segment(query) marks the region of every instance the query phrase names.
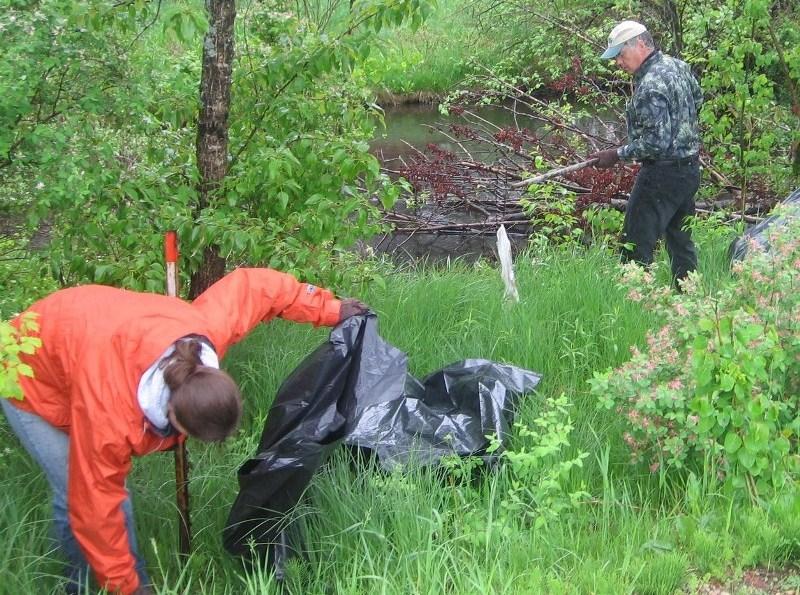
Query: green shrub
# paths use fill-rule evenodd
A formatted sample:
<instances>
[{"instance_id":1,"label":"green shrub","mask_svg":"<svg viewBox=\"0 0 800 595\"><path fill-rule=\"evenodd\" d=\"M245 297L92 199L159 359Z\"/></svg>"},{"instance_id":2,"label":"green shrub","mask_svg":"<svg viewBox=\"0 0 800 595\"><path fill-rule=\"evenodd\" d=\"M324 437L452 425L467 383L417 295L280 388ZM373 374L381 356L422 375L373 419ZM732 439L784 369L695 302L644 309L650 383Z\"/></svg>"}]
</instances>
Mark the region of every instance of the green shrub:
<instances>
[{"instance_id":1,"label":"green shrub","mask_svg":"<svg viewBox=\"0 0 800 595\"><path fill-rule=\"evenodd\" d=\"M507 491L501 502L502 509L514 518L530 518L534 526L540 528L558 519L561 514L565 514L587 498L589 494L583 489L583 484L577 491L570 491L567 480L574 469L581 468L588 453L581 450L570 456L573 423L569 413L570 403L563 393L558 397L546 398L537 417L529 425L521 422L515 423L519 444L502 452L501 456L505 463L504 471L509 482ZM499 444L495 437L489 451L497 451Z\"/></svg>"},{"instance_id":2,"label":"green shrub","mask_svg":"<svg viewBox=\"0 0 800 595\"><path fill-rule=\"evenodd\" d=\"M41 344L40 338L31 335L38 330L38 324L32 315L23 315L18 328L7 321L0 321L0 397L21 399L23 395L18 382L20 376L33 377L33 372L29 365L21 361L21 354L32 354Z\"/></svg>"},{"instance_id":3,"label":"green shrub","mask_svg":"<svg viewBox=\"0 0 800 595\"><path fill-rule=\"evenodd\" d=\"M800 467L797 445L800 422L796 412L800 401L800 251L800 220L790 220L785 227L770 229L768 252L753 242L747 259L733 264L734 279L712 294L703 288L701 276L693 273L683 285L684 294L674 294L666 287L656 287L653 273L633 264L625 266L623 281L629 298L656 312L664 320L660 330L649 334L645 349L632 348L633 357L620 368L595 374L589 385L602 407L618 411L626 427L623 440L631 447L632 461L649 463L651 470L705 465L726 485L755 497L797 478Z\"/></svg>"}]
</instances>

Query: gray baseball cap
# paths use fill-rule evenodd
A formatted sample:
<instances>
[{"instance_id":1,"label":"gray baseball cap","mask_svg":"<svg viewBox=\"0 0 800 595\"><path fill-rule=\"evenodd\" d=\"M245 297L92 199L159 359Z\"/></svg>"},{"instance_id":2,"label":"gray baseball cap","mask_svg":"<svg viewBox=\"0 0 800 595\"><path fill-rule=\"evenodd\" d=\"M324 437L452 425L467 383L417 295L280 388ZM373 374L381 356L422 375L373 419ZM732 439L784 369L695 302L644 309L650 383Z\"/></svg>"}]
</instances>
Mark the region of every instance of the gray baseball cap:
<instances>
[{"instance_id":1,"label":"gray baseball cap","mask_svg":"<svg viewBox=\"0 0 800 595\"><path fill-rule=\"evenodd\" d=\"M646 27L642 24L635 21L627 20L621 22L614 27L608 37L608 46L605 52L601 56L602 59L611 59L616 57L622 49L624 43L646 31Z\"/></svg>"}]
</instances>

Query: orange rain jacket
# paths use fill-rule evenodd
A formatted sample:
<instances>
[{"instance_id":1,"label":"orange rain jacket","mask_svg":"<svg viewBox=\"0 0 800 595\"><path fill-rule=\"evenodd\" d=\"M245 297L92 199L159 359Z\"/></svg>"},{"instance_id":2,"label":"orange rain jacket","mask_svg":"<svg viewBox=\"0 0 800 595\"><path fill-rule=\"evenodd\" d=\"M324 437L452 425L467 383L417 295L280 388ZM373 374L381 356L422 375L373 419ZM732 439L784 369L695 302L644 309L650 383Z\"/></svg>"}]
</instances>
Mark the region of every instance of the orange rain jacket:
<instances>
[{"instance_id":1,"label":"orange rain jacket","mask_svg":"<svg viewBox=\"0 0 800 595\"><path fill-rule=\"evenodd\" d=\"M27 310L37 312L42 347L24 361L33 367L34 378L21 378L24 400L12 402L22 409L34 413L70 435L68 495L69 520L73 531L101 586L127 595L137 589L139 582L120 504L126 499L125 479L131 468L131 457L172 448L179 438L175 436L165 438L153 431L138 404L137 389L142 374L177 340L192 333L208 337L221 359L230 345L243 338L254 326L278 316L294 321L333 326L339 321L340 303L329 291L299 282L292 276L269 269L238 269L214 284L192 303L161 295L135 292L104 286L90 285L61 290L35 303Z\"/></svg>"}]
</instances>

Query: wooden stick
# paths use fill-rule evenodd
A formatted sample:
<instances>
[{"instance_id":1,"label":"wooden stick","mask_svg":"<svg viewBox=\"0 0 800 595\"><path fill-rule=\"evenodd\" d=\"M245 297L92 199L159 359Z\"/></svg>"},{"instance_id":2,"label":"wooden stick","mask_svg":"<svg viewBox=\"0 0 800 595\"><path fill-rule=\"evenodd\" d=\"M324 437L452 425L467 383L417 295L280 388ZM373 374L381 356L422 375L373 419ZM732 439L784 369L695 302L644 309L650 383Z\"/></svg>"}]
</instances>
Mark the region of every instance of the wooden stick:
<instances>
[{"instance_id":1,"label":"wooden stick","mask_svg":"<svg viewBox=\"0 0 800 595\"><path fill-rule=\"evenodd\" d=\"M564 167L554 169L534 177L511 183L510 186L513 188L518 188L533 184L537 184L556 176L576 171L595 164L598 160L596 157L582 162Z\"/></svg>"},{"instance_id":2,"label":"wooden stick","mask_svg":"<svg viewBox=\"0 0 800 595\"><path fill-rule=\"evenodd\" d=\"M178 511L179 535L179 553L184 556L189 556L191 549L191 532L189 498L189 468L185 441L179 441L174 450L176 489L176 500ZM165 253L167 285L167 295L177 298L177 266L178 252L177 235L175 231L168 231L165 235Z\"/></svg>"}]
</instances>

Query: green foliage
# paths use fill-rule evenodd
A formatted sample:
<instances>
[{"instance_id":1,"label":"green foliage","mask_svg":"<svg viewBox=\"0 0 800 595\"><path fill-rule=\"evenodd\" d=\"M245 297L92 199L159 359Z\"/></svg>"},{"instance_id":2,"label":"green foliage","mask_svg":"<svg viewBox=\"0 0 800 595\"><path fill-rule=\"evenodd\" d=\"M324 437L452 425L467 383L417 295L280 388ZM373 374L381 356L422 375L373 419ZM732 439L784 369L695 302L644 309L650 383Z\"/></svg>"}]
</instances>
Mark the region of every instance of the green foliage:
<instances>
[{"instance_id":1,"label":"green foliage","mask_svg":"<svg viewBox=\"0 0 800 595\"><path fill-rule=\"evenodd\" d=\"M503 50L490 36L483 35L479 29L476 16L482 9L481 3L461 0L436 0L434 8L419 28L385 31L380 34L380 44L363 64L363 76L371 87L396 94L419 92L447 92L469 75L479 72L483 66L496 63Z\"/></svg>"},{"instance_id":2,"label":"green foliage","mask_svg":"<svg viewBox=\"0 0 800 595\"><path fill-rule=\"evenodd\" d=\"M563 519L589 495L583 488L570 491L568 481L570 475L583 466L583 460L589 456L586 451L567 456L571 447L570 436L574 428L569 412L570 404L564 393L556 397L550 397L545 400L538 416L525 423L515 422L515 429L518 433L519 445L501 452L501 457L506 465L504 470L508 475L509 487L501 502L501 506L511 518L525 517L532 520L534 527L543 527L547 524ZM489 452L497 451L500 446L495 436Z\"/></svg>"},{"instance_id":3,"label":"green foliage","mask_svg":"<svg viewBox=\"0 0 800 595\"><path fill-rule=\"evenodd\" d=\"M0 319L6 319L22 311L34 300L42 297L56 288L54 284L47 274L47 264L35 250L25 247L29 240L16 236L0 238L0 287L4 288L0 294Z\"/></svg>"},{"instance_id":4,"label":"green foliage","mask_svg":"<svg viewBox=\"0 0 800 595\"><path fill-rule=\"evenodd\" d=\"M606 38L605 23L597 19L597 3L583 0L560 0L556 2L524 5L516 2L478 2L475 11L477 23L484 36L494 41L496 47L503 48L497 54L493 63L486 65L501 76L522 76L520 83L526 87L535 89L550 81L554 81L571 72L576 64L582 65L587 72L607 72L606 64L600 61L597 50L586 40ZM573 34L580 29L580 35Z\"/></svg>"},{"instance_id":5,"label":"green foliage","mask_svg":"<svg viewBox=\"0 0 800 595\"><path fill-rule=\"evenodd\" d=\"M20 376L33 377L33 371L30 366L22 361L22 355L31 355L41 346L41 340L34 336L39 327L34 315L26 314L19 319L18 325L14 325L9 322L0 320L0 398L9 398L22 399L23 395L19 383Z\"/></svg>"},{"instance_id":6,"label":"green foliage","mask_svg":"<svg viewBox=\"0 0 800 595\"><path fill-rule=\"evenodd\" d=\"M603 206L590 206L579 209L576 203L578 197L575 192L568 190L559 184L546 184L532 186L527 196L519 199L524 211L529 217L534 230L529 239L529 244L539 250L546 249L547 246L576 247L592 242L599 246L619 248L624 216L622 212Z\"/></svg>"},{"instance_id":7,"label":"green foliage","mask_svg":"<svg viewBox=\"0 0 800 595\"><path fill-rule=\"evenodd\" d=\"M727 0L723 2L709 2L704 10L695 12L687 24L687 35L692 45L687 50L696 54L695 64L702 70L702 84L706 99L700 118L704 126L704 145L713 156L715 165L726 174L734 176L745 194L754 176L768 178L777 189L784 188L789 174L788 149L797 138L796 119L785 106L778 104L778 91L785 82L785 74L779 66L779 49L771 38L774 17L770 0ZM788 66L793 72L800 68L800 56L791 53ZM780 154L784 168L776 169L776 158Z\"/></svg>"},{"instance_id":8,"label":"green foliage","mask_svg":"<svg viewBox=\"0 0 800 595\"><path fill-rule=\"evenodd\" d=\"M593 207L588 209L584 212L585 219L590 228L593 241L602 244L614 246L618 245L623 228L624 216L622 212L613 209Z\"/></svg>"},{"instance_id":9,"label":"green foliage","mask_svg":"<svg viewBox=\"0 0 800 595\"><path fill-rule=\"evenodd\" d=\"M13 10L1 17L10 29L15 59L2 62L0 81L11 90L0 101L0 145L8 155L0 177L28 180L21 192L33 226L45 221L54 225L48 251L52 275L62 286L90 281L156 291L163 290L162 238L164 231L177 228L182 255L181 270L184 280L201 265L204 248L214 244L232 264L269 265L335 286L368 273L338 266L339 256L357 240L377 231L377 211L371 198L390 206L398 193L368 149L373 127L368 92L349 75L376 45L376 33L386 27L420 23L429 5L419 0L368 0L352 3L345 18L321 29L285 10L288 4L279 0L254 4L241 11L236 29L238 58L233 75L233 102L229 119L230 155L228 176L210 204L201 209L196 189L198 175L194 157L201 42L206 19L197 3L175 3L161 11L161 3L105 4L43 0L34 11Z\"/></svg>"},{"instance_id":10,"label":"green foliage","mask_svg":"<svg viewBox=\"0 0 800 595\"><path fill-rule=\"evenodd\" d=\"M529 217L536 230L530 239L532 245L546 246L549 242L558 245L571 245L579 242L583 236L583 231L579 225L579 215L575 208L576 194L557 184L533 185L530 198L525 197L520 200L524 211Z\"/></svg>"},{"instance_id":11,"label":"green foliage","mask_svg":"<svg viewBox=\"0 0 800 595\"><path fill-rule=\"evenodd\" d=\"M515 532L520 523L540 528L566 518L590 495L584 489L570 490L570 478L578 472L588 454L582 451L572 455L567 455L571 448L570 436L575 428L568 412L571 406L565 395L545 398L537 416L526 422L515 422L514 446L503 447L496 436L489 436L490 444L486 452L499 455L501 468L500 509L489 524L481 515L465 515L457 531L467 535L469 540L479 544L486 542L488 531L508 536ZM484 464L482 459L477 457L462 458L454 456L444 458L441 463L453 478L466 487L471 484Z\"/></svg>"},{"instance_id":12,"label":"green foliage","mask_svg":"<svg viewBox=\"0 0 800 595\"><path fill-rule=\"evenodd\" d=\"M69 2L65 0L25 1L6 0L3 4L0 25L3 37L4 55L0 67L0 78L4 91L0 104L0 164L4 166L19 162L37 163L65 150L71 132L47 125L60 123L68 111L79 109L87 113L103 112L113 108L111 98L101 92L112 76L124 77L123 62L114 58L119 51L115 30L103 31L102 5ZM48 145L52 146L45 156L38 154L39 149ZM123 13L120 23L128 20Z\"/></svg>"},{"instance_id":13,"label":"green foliage","mask_svg":"<svg viewBox=\"0 0 800 595\"><path fill-rule=\"evenodd\" d=\"M595 374L590 389L603 407L617 410L627 430L624 436L635 462L645 461L652 469L705 465L731 488L758 497L798 479L800 460L796 454L800 424L796 414L800 392L800 300L797 289L800 278L800 219L770 229L768 252L754 242L746 259L733 265L735 279L713 293L703 290L701 276L692 276L683 286L684 294L673 295L667 288L655 286L653 275L635 265L628 265L623 282L629 291L628 297L656 311L665 322L659 331L649 334L646 350L632 349L633 358L620 368Z\"/></svg>"},{"instance_id":14,"label":"green foliage","mask_svg":"<svg viewBox=\"0 0 800 595\"><path fill-rule=\"evenodd\" d=\"M648 594L656 594L671 595L678 592L686 580L690 566L688 558L685 554L673 552L657 552L653 555L647 558L636 581L635 593Z\"/></svg>"}]
</instances>

